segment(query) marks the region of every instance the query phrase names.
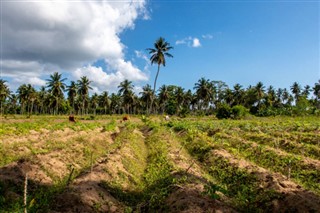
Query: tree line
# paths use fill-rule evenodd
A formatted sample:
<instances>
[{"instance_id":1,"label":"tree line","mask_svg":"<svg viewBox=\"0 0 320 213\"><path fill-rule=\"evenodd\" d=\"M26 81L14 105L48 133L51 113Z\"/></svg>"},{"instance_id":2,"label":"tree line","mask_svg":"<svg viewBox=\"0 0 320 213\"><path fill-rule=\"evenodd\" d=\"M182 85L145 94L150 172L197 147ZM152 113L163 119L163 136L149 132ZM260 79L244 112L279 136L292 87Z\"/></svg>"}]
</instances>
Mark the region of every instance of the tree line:
<instances>
[{"instance_id":1,"label":"tree line","mask_svg":"<svg viewBox=\"0 0 320 213\"><path fill-rule=\"evenodd\" d=\"M90 96L89 92L92 88L92 81L85 76L76 81L71 81L69 85L65 85L66 78L62 78L62 74L55 72L46 81L46 85L37 90L30 84L24 84L20 85L15 93L10 90L5 80L0 79L0 90L1 114L21 114L25 115L40 114L49 114L54 115L71 113L80 115L93 114L158 114L183 115L191 114L202 115L210 115L219 112L219 109L238 107L240 106L252 114L259 116L284 115L319 114L320 110L320 80L312 86L308 85L302 86L295 81L289 89L283 88L266 87L262 82L258 82L256 85L245 88L240 84L236 84L232 87L221 81L214 81L204 78L199 79L194 86L194 92L175 85L163 85L156 91L148 84L144 86L139 94L135 94L133 82L126 79L118 85L118 92L109 94L108 91L104 91L100 94L95 93Z\"/></svg>"},{"instance_id":2,"label":"tree line","mask_svg":"<svg viewBox=\"0 0 320 213\"><path fill-rule=\"evenodd\" d=\"M256 85L245 88L239 84L235 84L231 89L224 81L214 81L204 78L199 79L194 86L194 92L175 85L162 85L156 92L156 84L161 65L166 66L166 57L174 57L169 52L173 47L161 37L155 41L153 48L148 48L147 50L151 56L150 62L157 65L157 71L153 87L153 90L149 84L144 86L139 94L134 94L134 86L130 80L124 80L118 87L118 92L109 94L106 90L99 95L95 93L89 97L90 84L93 82L85 76L76 81L71 81L69 86L65 84L66 78L62 78L62 74L55 72L46 81L46 86L42 86L38 91L30 84L21 84L15 93L11 92L8 87L5 80L0 79L0 108L1 114L54 114L52 115L72 113L80 115L91 114L167 114L184 116L188 114L208 115L215 114L220 118L237 117L249 112L258 116L287 115L320 114L320 80L312 86L306 84L303 88L299 83L294 82L290 89L282 88L277 89L272 86L266 88L262 82L258 82Z\"/></svg>"}]
</instances>

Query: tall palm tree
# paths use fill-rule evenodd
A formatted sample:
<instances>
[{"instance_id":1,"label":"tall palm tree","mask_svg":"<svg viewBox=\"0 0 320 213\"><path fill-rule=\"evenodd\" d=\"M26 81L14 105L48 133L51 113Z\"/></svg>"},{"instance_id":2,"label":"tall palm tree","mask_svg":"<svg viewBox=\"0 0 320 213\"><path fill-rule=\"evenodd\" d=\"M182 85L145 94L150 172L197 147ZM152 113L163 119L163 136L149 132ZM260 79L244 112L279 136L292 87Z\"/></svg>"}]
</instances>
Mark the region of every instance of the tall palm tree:
<instances>
[{"instance_id":1,"label":"tall palm tree","mask_svg":"<svg viewBox=\"0 0 320 213\"><path fill-rule=\"evenodd\" d=\"M235 105L237 105L242 104L244 96L244 90L242 89L242 85L241 85L237 83L237 84L234 85L233 89L232 93L233 91L233 101Z\"/></svg>"},{"instance_id":2,"label":"tall palm tree","mask_svg":"<svg viewBox=\"0 0 320 213\"><path fill-rule=\"evenodd\" d=\"M224 93L224 99L226 103L230 106L233 106L234 101L234 97L233 92L230 88L227 88Z\"/></svg>"},{"instance_id":3,"label":"tall palm tree","mask_svg":"<svg viewBox=\"0 0 320 213\"><path fill-rule=\"evenodd\" d=\"M39 92L38 91L39 105L39 113L44 113L45 105L46 104L44 104L48 94L47 93L45 86L41 86Z\"/></svg>"},{"instance_id":4,"label":"tall palm tree","mask_svg":"<svg viewBox=\"0 0 320 213\"><path fill-rule=\"evenodd\" d=\"M161 110L162 114L164 113L165 107L169 99L170 94L169 91L168 86L164 85L162 85L159 89L159 103Z\"/></svg>"},{"instance_id":5,"label":"tall palm tree","mask_svg":"<svg viewBox=\"0 0 320 213\"><path fill-rule=\"evenodd\" d=\"M63 96L63 91L64 91L66 86L64 82L67 79L65 78L62 79L62 74L60 74L57 72L56 72L52 75L50 75L50 79L47 79L47 86L49 89L49 93L50 93L55 97L56 101L56 109L55 114L58 114L59 100L63 99L64 95Z\"/></svg>"},{"instance_id":6,"label":"tall palm tree","mask_svg":"<svg viewBox=\"0 0 320 213\"><path fill-rule=\"evenodd\" d=\"M183 107L189 110L190 110L192 104L193 98L194 97L191 90L189 89L188 91L184 93L184 98L183 98L184 100Z\"/></svg>"},{"instance_id":7,"label":"tall palm tree","mask_svg":"<svg viewBox=\"0 0 320 213\"><path fill-rule=\"evenodd\" d=\"M300 95L301 90L301 86L296 82L295 81L291 87L290 86L291 91L294 95L296 103L297 103Z\"/></svg>"},{"instance_id":8,"label":"tall palm tree","mask_svg":"<svg viewBox=\"0 0 320 213\"><path fill-rule=\"evenodd\" d=\"M0 106L1 116L3 113L3 105L6 99L9 97L10 93L9 87L6 85L6 81L2 79L0 79Z\"/></svg>"},{"instance_id":9,"label":"tall palm tree","mask_svg":"<svg viewBox=\"0 0 320 213\"><path fill-rule=\"evenodd\" d=\"M99 102L99 97L97 93L94 93L91 97L90 103L91 101L91 107L93 108L94 114L95 116L96 114L96 110L98 106Z\"/></svg>"},{"instance_id":10,"label":"tall palm tree","mask_svg":"<svg viewBox=\"0 0 320 213\"><path fill-rule=\"evenodd\" d=\"M147 49L151 55L150 60L152 65L153 64L157 64L158 66L157 72L154 83L153 94L155 94L156 86L156 84L161 65L165 66L166 64L166 57L174 57L168 51L174 48L167 42L166 42L164 38L160 37L160 38L156 40L154 44L154 48L147 48ZM152 101L153 103L153 98ZM151 105L152 107L152 102Z\"/></svg>"},{"instance_id":11,"label":"tall palm tree","mask_svg":"<svg viewBox=\"0 0 320 213\"><path fill-rule=\"evenodd\" d=\"M106 115L107 111L107 110L110 106L110 102L111 102L109 98L108 93L109 92L105 91L99 96L99 102L100 106L104 108L104 112Z\"/></svg>"},{"instance_id":12,"label":"tall palm tree","mask_svg":"<svg viewBox=\"0 0 320 213\"><path fill-rule=\"evenodd\" d=\"M199 79L197 83L195 83L194 89L196 89L196 92L198 100L198 104L199 104L198 108L201 110L204 108L208 108L209 103L211 100L213 96L213 85L210 81L209 79L206 79L202 77L202 78Z\"/></svg>"},{"instance_id":13,"label":"tall palm tree","mask_svg":"<svg viewBox=\"0 0 320 213\"><path fill-rule=\"evenodd\" d=\"M17 90L18 98L20 106L20 114L24 114L24 113L26 106L28 96L27 91L27 85L25 84L23 84L19 86Z\"/></svg>"},{"instance_id":14,"label":"tall palm tree","mask_svg":"<svg viewBox=\"0 0 320 213\"><path fill-rule=\"evenodd\" d=\"M266 102L267 106L273 107L276 101L277 95L276 97L276 93L272 85L270 85L267 90L267 95L265 97Z\"/></svg>"},{"instance_id":15,"label":"tall palm tree","mask_svg":"<svg viewBox=\"0 0 320 213\"><path fill-rule=\"evenodd\" d=\"M264 95L265 89L265 87L262 82L258 82L256 86L255 85L255 90L257 98L258 103L258 107L260 110L261 105L261 101L263 98L265 94Z\"/></svg>"},{"instance_id":16,"label":"tall palm tree","mask_svg":"<svg viewBox=\"0 0 320 213\"><path fill-rule=\"evenodd\" d=\"M151 107L150 106L150 105L152 101L154 93L153 95L153 92L151 88L151 85L148 84L146 85L142 88L142 92L140 92L141 96L141 100L142 100L146 108L146 110L148 113Z\"/></svg>"},{"instance_id":17,"label":"tall palm tree","mask_svg":"<svg viewBox=\"0 0 320 213\"><path fill-rule=\"evenodd\" d=\"M313 88L312 87L313 93L315 96L315 100L316 106L319 110L320 108L320 79L317 84L316 82Z\"/></svg>"},{"instance_id":18,"label":"tall palm tree","mask_svg":"<svg viewBox=\"0 0 320 213\"><path fill-rule=\"evenodd\" d=\"M306 97L307 98L310 94L310 93L312 90L310 86L308 85L307 84L304 88L303 92L302 90L302 95Z\"/></svg>"},{"instance_id":19,"label":"tall palm tree","mask_svg":"<svg viewBox=\"0 0 320 213\"><path fill-rule=\"evenodd\" d=\"M17 112L17 108L18 96L15 94L11 94L9 97L9 101L10 99L9 103L12 110L15 115Z\"/></svg>"},{"instance_id":20,"label":"tall palm tree","mask_svg":"<svg viewBox=\"0 0 320 213\"><path fill-rule=\"evenodd\" d=\"M118 114L120 114L121 106L121 98L120 94L118 94L112 93L110 97L110 102L111 100L110 107L110 108L113 114L114 114L118 112Z\"/></svg>"},{"instance_id":21,"label":"tall palm tree","mask_svg":"<svg viewBox=\"0 0 320 213\"><path fill-rule=\"evenodd\" d=\"M212 97L214 99L212 100L215 107L221 103L222 103L225 96L225 91L228 87L226 83L222 81L213 81L211 82L212 86L213 93Z\"/></svg>"},{"instance_id":22,"label":"tall palm tree","mask_svg":"<svg viewBox=\"0 0 320 213\"><path fill-rule=\"evenodd\" d=\"M131 97L132 97L133 89L132 81L127 80L122 81L118 87L119 89L119 95L122 97L125 111L127 114L129 110Z\"/></svg>"},{"instance_id":23,"label":"tall palm tree","mask_svg":"<svg viewBox=\"0 0 320 213\"><path fill-rule=\"evenodd\" d=\"M78 89L77 84L73 81L71 81L69 86L67 86L67 90L68 100L72 107L73 112L75 109L75 101L77 94Z\"/></svg>"},{"instance_id":24,"label":"tall palm tree","mask_svg":"<svg viewBox=\"0 0 320 213\"><path fill-rule=\"evenodd\" d=\"M176 101L177 101L176 109L176 113L178 114L180 113L180 109L182 108L184 100L184 89L182 87L178 86L175 90L175 93L174 93Z\"/></svg>"},{"instance_id":25,"label":"tall palm tree","mask_svg":"<svg viewBox=\"0 0 320 213\"><path fill-rule=\"evenodd\" d=\"M92 83L86 76L82 76L77 82L78 89L78 93L81 99L82 103L82 115L84 114L85 110L85 103L88 103L89 95L89 90L93 88L89 85Z\"/></svg>"},{"instance_id":26,"label":"tall palm tree","mask_svg":"<svg viewBox=\"0 0 320 213\"><path fill-rule=\"evenodd\" d=\"M28 84L26 88L28 104L29 105L28 110L29 108L29 115L30 117L33 111L34 102L36 101L37 97L37 93L34 87L30 84Z\"/></svg>"}]
</instances>

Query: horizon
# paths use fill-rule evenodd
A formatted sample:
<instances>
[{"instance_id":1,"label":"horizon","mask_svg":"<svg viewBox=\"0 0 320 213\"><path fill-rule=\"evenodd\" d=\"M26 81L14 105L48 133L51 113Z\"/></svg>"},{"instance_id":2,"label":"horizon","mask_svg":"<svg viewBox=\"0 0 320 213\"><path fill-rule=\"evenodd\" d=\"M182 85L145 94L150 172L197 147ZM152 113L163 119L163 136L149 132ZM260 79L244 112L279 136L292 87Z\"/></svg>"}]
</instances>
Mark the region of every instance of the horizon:
<instances>
[{"instance_id":1,"label":"horizon","mask_svg":"<svg viewBox=\"0 0 320 213\"><path fill-rule=\"evenodd\" d=\"M320 80L319 43L319 1L297 2L197 2L149 2L144 1L124 2L72 2L31 2L1 1L1 78L7 81L11 90L15 91L21 83L29 83L38 88L45 85L45 80L54 72L61 73L63 77L68 78L67 86L71 80L77 81L81 76L86 76L93 82L91 94L104 91L116 92L118 84L125 79L131 80L136 87L136 94L146 84L153 85L157 67L151 66L146 48L152 47L156 39L162 36L175 48L170 53L175 57L167 59L167 66L161 67L156 89L163 85L176 85L188 90L194 91L194 84L202 77L207 79L224 81L231 89L237 82L245 88L250 85L254 86L260 81L267 87L271 85L275 88L287 88L290 92L290 86L297 81L303 88L306 84L312 87Z\"/></svg>"}]
</instances>

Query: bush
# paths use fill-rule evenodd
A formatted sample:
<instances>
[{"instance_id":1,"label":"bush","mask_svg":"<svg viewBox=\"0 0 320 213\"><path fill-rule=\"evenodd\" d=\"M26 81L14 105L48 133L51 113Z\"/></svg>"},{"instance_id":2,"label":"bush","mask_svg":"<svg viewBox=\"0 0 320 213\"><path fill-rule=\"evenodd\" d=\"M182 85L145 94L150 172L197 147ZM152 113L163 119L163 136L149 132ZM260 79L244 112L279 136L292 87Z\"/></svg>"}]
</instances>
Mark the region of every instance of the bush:
<instances>
[{"instance_id":1,"label":"bush","mask_svg":"<svg viewBox=\"0 0 320 213\"><path fill-rule=\"evenodd\" d=\"M221 104L223 105L218 106L216 116L219 119L228 119L226 118L239 119L244 118L248 113L248 109L241 105L238 105L231 108L230 106L226 104Z\"/></svg>"},{"instance_id":2,"label":"bush","mask_svg":"<svg viewBox=\"0 0 320 213\"><path fill-rule=\"evenodd\" d=\"M216 116L219 119L226 119L231 117L232 112L230 106L226 104L220 104L222 105L218 106Z\"/></svg>"},{"instance_id":3,"label":"bush","mask_svg":"<svg viewBox=\"0 0 320 213\"><path fill-rule=\"evenodd\" d=\"M248 113L248 111L244 106L240 105L235 105L237 106L232 107L231 111L232 115L231 115L233 119L240 119L245 117Z\"/></svg>"}]
</instances>

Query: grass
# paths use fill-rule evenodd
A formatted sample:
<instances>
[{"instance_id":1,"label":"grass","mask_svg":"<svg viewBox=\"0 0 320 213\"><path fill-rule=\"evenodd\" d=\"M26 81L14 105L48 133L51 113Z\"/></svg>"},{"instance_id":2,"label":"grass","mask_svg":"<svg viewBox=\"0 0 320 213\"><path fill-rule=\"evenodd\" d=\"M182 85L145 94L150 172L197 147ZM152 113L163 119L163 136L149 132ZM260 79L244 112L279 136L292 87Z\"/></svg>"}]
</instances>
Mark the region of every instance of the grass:
<instances>
[{"instance_id":1,"label":"grass","mask_svg":"<svg viewBox=\"0 0 320 213\"><path fill-rule=\"evenodd\" d=\"M29 119L20 117L4 120L3 127L0 131L0 173L8 164L23 160L39 166L44 173L53 180L51 185L39 185L35 180L30 180L30 188L28 200L28 208L29 212L49 211L54 204L52 200L66 189L66 185L86 173L95 165L113 158L120 166L116 173L106 170L113 179L104 181L99 184L117 200L124 205L124 212L145 211L143 212L168 211L165 200L174 192L176 184L194 183L181 168L177 166L169 154L181 147L180 154L190 160L190 164L194 161L202 171L201 176L207 180L203 193L212 199L224 202L241 212L262 212L269 208L273 200L282 200L282 195L272 189L264 188L261 178L252 171L241 167L220 155L213 154L215 150L224 150L236 159L241 159L272 172L276 172L288 177L290 172L290 180L301 185L306 189L320 196L320 170L311 163L320 160L320 121L318 117L300 117L250 118L246 120L217 120L211 117L204 117L200 118L188 117L183 119L171 117L171 121L165 121L156 117L142 118L133 116L132 121L120 123L120 116L97 116L93 118L87 117L76 123L69 123L64 116L59 117L49 116L33 116ZM0 208L5 212L17 212L22 211L22 187L14 183L0 180ZM55 160L62 164L59 174L56 167L48 161L43 162L38 159L48 159ZM91 207L99 212L103 208L102 203L94 202ZM8 192L14 192L16 198L5 196ZM73 173L70 180L70 174L73 169Z\"/></svg>"}]
</instances>

